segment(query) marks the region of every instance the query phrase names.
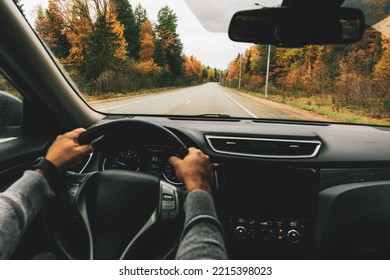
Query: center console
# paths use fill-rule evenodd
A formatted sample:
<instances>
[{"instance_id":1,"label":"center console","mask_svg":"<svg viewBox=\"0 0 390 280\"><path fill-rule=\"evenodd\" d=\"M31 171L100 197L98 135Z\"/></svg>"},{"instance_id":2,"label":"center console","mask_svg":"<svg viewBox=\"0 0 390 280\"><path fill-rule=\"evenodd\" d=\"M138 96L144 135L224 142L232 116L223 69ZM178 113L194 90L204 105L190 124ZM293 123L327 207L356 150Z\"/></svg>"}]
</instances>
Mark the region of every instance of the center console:
<instances>
[{"instance_id":1,"label":"center console","mask_svg":"<svg viewBox=\"0 0 390 280\"><path fill-rule=\"evenodd\" d=\"M217 173L218 177L218 190L217 208L221 210L219 214L224 225L227 247L231 258L283 258L305 257L309 252L309 248L313 239L315 210L319 179L316 170L296 168L269 168L258 166L225 165L218 167Z\"/></svg>"}]
</instances>

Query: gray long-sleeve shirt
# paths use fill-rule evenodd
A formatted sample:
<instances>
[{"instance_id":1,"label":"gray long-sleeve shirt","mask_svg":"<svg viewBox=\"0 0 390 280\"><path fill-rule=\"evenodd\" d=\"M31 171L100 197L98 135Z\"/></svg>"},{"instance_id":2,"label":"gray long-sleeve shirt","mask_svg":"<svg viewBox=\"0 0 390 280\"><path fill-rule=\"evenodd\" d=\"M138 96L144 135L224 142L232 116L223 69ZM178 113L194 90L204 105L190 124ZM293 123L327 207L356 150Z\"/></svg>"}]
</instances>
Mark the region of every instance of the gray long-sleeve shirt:
<instances>
[{"instance_id":1,"label":"gray long-sleeve shirt","mask_svg":"<svg viewBox=\"0 0 390 280\"><path fill-rule=\"evenodd\" d=\"M185 223L181 241L177 252L176 259L213 259L220 260L227 259L227 256L224 243L223 230L216 213L213 200L210 194L201 190L197 190L189 193L186 198L184 205L185 217Z\"/></svg>"},{"instance_id":2,"label":"gray long-sleeve shirt","mask_svg":"<svg viewBox=\"0 0 390 280\"><path fill-rule=\"evenodd\" d=\"M43 175L33 171L25 171L24 175L3 193L0 193L0 259L8 259L11 257L23 234L31 222L40 210L51 200L55 197L54 191L52 191Z\"/></svg>"},{"instance_id":3,"label":"gray long-sleeve shirt","mask_svg":"<svg viewBox=\"0 0 390 280\"><path fill-rule=\"evenodd\" d=\"M0 194L0 259L9 259L12 255L23 234L31 222L37 214L50 200L54 199L55 195L43 176L33 171L25 171L24 175L8 189L4 192ZM204 191L192 191L187 197L184 204L184 209L186 214L185 225L176 258L179 259L227 259L222 232L222 227L218 220L211 195Z\"/></svg>"}]
</instances>

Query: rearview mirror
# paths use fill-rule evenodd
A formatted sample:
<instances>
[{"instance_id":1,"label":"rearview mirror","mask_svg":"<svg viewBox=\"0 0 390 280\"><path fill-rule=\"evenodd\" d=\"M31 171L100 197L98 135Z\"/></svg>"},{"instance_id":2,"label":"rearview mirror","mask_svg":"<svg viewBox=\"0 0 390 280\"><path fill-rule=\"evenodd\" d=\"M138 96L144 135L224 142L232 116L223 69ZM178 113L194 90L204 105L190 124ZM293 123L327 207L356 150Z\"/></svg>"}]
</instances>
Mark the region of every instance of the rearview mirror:
<instances>
[{"instance_id":1,"label":"rearview mirror","mask_svg":"<svg viewBox=\"0 0 390 280\"><path fill-rule=\"evenodd\" d=\"M256 10L241 11L236 13L232 19L229 28L229 37L232 41L274 45L280 47L301 47L307 45L351 44L358 41L363 37L365 24L363 12L359 10L351 8L323 9L303 9L285 8L267 8Z\"/></svg>"}]
</instances>

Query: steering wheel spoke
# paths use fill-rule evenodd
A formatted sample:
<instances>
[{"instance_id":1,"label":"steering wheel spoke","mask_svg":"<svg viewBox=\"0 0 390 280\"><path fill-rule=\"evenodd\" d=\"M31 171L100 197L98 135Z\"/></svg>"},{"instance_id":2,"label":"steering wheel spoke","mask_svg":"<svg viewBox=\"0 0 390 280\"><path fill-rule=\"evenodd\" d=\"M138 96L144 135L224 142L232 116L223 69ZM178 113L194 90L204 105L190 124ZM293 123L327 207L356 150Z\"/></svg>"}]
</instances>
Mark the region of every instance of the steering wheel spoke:
<instances>
[{"instance_id":1,"label":"steering wheel spoke","mask_svg":"<svg viewBox=\"0 0 390 280\"><path fill-rule=\"evenodd\" d=\"M147 231L160 221L164 223L174 221L178 219L180 214L181 204L180 206L179 194L178 189L173 185L163 180L160 180L159 202L154 212L147 221L134 238L130 241L128 245L122 254L121 259L126 259L126 257L131 251L133 247L146 231Z\"/></svg>"},{"instance_id":2,"label":"steering wheel spoke","mask_svg":"<svg viewBox=\"0 0 390 280\"><path fill-rule=\"evenodd\" d=\"M79 214L82 218L88 233L90 251L89 255L90 259L125 259L142 235L159 222L165 223L176 220L179 216L181 207L177 188L169 183L153 175L117 170L111 170L90 174L82 184L75 201ZM144 206L142 211L138 210L140 205Z\"/></svg>"}]
</instances>

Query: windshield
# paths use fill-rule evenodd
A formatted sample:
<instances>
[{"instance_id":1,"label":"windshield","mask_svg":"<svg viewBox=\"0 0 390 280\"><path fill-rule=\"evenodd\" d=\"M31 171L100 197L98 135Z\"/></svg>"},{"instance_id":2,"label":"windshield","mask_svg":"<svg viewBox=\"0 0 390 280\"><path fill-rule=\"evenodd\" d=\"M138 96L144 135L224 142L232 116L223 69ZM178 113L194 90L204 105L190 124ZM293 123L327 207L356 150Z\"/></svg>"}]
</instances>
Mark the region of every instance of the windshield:
<instances>
[{"instance_id":1,"label":"windshield","mask_svg":"<svg viewBox=\"0 0 390 280\"><path fill-rule=\"evenodd\" d=\"M227 29L231 16L238 10L280 6L282 1L192 0L49 0L13 0L18 4L33 28L77 85L81 96L91 107L104 113L125 114L178 115L275 119L390 125L390 49L389 45L390 21L390 0L347 0L343 5L362 9L366 17L367 28L363 40L353 45L341 46L310 46L292 49L232 42L228 38Z\"/></svg>"}]
</instances>

